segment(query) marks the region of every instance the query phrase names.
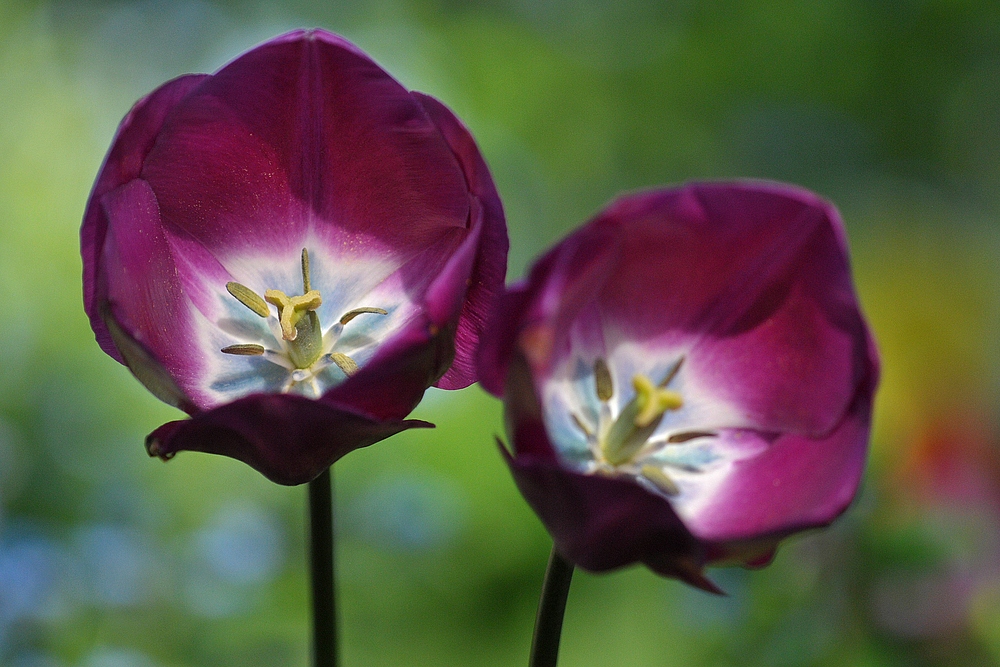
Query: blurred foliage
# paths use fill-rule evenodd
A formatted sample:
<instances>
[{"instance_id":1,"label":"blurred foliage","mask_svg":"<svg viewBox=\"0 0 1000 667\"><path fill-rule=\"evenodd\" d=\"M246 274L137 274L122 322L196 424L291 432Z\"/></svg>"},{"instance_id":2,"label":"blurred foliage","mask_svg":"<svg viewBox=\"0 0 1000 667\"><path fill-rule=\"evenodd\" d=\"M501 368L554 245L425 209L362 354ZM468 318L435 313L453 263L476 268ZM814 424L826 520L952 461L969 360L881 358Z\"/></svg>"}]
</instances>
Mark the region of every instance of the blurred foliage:
<instances>
[{"instance_id":1,"label":"blurred foliage","mask_svg":"<svg viewBox=\"0 0 1000 667\"><path fill-rule=\"evenodd\" d=\"M377 2L148 0L133 2L0 0L0 304L0 520L0 664L16 667L147 667L306 664L308 629L303 528L304 489L276 487L238 462L185 454L165 465L147 459L140 442L148 431L174 416L96 347L81 308L77 231L88 191L119 120L135 100L171 77L190 71L212 71L259 41L292 27L320 25L354 40L408 86L439 96L468 123L491 166L508 210L512 278L541 251L621 191L695 178L761 177L795 181L837 201L850 229L859 291L881 345L885 365L868 480L856 506L829 531L792 539L764 571L713 571L729 598L714 598L638 568L602 576L577 573L566 618L562 665L984 666L1000 663L1000 452L998 448L1000 250L1000 4L989 0L652 1L400 0ZM515 490L493 443L501 428L498 404L474 387L459 393L430 392L415 416L438 423L352 454L336 466L339 569L345 665L524 665L549 539Z\"/></svg>"}]
</instances>

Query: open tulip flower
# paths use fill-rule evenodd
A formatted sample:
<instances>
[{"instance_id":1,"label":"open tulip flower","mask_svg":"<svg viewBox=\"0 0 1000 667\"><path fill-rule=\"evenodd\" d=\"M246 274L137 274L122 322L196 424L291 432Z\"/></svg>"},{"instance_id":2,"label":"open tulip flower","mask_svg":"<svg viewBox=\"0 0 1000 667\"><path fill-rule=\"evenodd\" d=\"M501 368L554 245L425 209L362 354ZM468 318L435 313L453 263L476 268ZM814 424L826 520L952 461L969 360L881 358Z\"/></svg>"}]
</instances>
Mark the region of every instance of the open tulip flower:
<instances>
[{"instance_id":1,"label":"open tulip flower","mask_svg":"<svg viewBox=\"0 0 1000 667\"><path fill-rule=\"evenodd\" d=\"M710 591L717 591L702 571L709 564L765 565L782 536L830 523L852 502L863 470L878 369L877 354L852 288L843 226L834 208L809 192L775 183L738 182L697 184L637 194L620 199L541 258L526 279L500 298L479 354L480 381L503 400L512 453L503 450L519 488L554 537L556 550L570 562L589 570L602 571L636 562Z\"/></svg>"},{"instance_id":2,"label":"open tulip flower","mask_svg":"<svg viewBox=\"0 0 1000 667\"><path fill-rule=\"evenodd\" d=\"M508 246L501 204L487 169L469 133L448 109L431 97L406 90L351 43L320 30L290 33L251 50L213 75L189 75L170 81L137 103L122 122L87 205L82 231L85 307L101 348L128 368L155 396L187 412L191 418L162 425L146 441L150 454L168 458L181 449L218 453L242 460L279 484L307 483L343 454L424 422L404 420L430 385L458 389L476 381L474 357L489 302L503 286Z\"/></svg>"}]
</instances>

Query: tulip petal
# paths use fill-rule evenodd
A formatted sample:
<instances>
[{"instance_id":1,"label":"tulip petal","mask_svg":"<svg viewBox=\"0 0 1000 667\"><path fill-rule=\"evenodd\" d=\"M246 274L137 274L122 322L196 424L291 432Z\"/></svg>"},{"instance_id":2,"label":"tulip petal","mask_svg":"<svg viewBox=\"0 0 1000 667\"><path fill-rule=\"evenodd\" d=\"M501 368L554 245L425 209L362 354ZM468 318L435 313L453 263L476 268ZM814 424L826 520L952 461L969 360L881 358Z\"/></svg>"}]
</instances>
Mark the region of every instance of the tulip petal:
<instances>
[{"instance_id":1,"label":"tulip petal","mask_svg":"<svg viewBox=\"0 0 1000 667\"><path fill-rule=\"evenodd\" d=\"M872 397L878 372L873 370L856 394L847 415L833 431L818 439L792 432L780 434L758 455L735 462L732 470L705 503L682 513L687 526L699 539L720 543L737 542L767 535L778 536L805 529L827 525L847 508L854 497L864 469L870 426Z\"/></svg>"},{"instance_id":2,"label":"tulip petal","mask_svg":"<svg viewBox=\"0 0 1000 667\"><path fill-rule=\"evenodd\" d=\"M197 451L227 456L245 462L275 483L295 486L310 481L344 455L355 449L367 446L407 429L433 427L429 423L417 420L381 421L345 408L292 395L254 394L187 419L164 424L148 436L146 445L150 455L168 459L180 451Z\"/></svg>"},{"instance_id":3,"label":"tulip petal","mask_svg":"<svg viewBox=\"0 0 1000 667\"><path fill-rule=\"evenodd\" d=\"M460 389L476 381L475 353L484 330L492 301L503 289L506 272L509 243L502 204L486 164L468 130L451 111L435 98L415 92L414 97L419 101L450 147L463 171L470 191L478 204L471 218L473 227L483 227L478 233L480 237L455 337L456 353L452 365L435 386L445 389Z\"/></svg>"},{"instance_id":4,"label":"tulip petal","mask_svg":"<svg viewBox=\"0 0 1000 667\"><path fill-rule=\"evenodd\" d=\"M435 242L446 229L466 226L469 205L465 184L451 151L416 100L383 70L347 42L319 30L269 42L241 56L193 90L170 115L142 170L158 195L165 222L187 232L226 264L229 258L265 253L282 256L299 252L311 232L330 250L351 256L363 241L365 253L412 254Z\"/></svg>"},{"instance_id":5,"label":"tulip petal","mask_svg":"<svg viewBox=\"0 0 1000 667\"><path fill-rule=\"evenodd\" d=\"M866 369L857 341L863 341L864 324L859 316L845 256L842 225L833 208L814 195L797 189L769 184L738 183L700 185L639 195L619 201L598 218L597 225L617 226L625 232L623 259L601 291L600 302L606 320L615 324L609 336L635 341L649 341L649 346L688 347L688 362L705 382L713 383L721 399L743 409L748 424L764 430L796 430L818 436L833 428L845 411Z\"/></svg>"},{"instance_id":6,"label":"tulip petal","mask_svg":"<svg viewBox=\"0 0 1000 667\"><path fill-rule=\"evenodd\" d=\"M358 372L323 395L321 401L346 406L385 421L402 419L419 403L425 390L442 374L450 362L453 349L451 330L437 328L423 315L414 318L402 329L393 335Z\"/></svg>"},{"instance_id":7,"label":"tulip petal","mask_svg":"<svg viewBox=\"0 0 1000 667\"><path fill-rule=\"evenodd\" d=\"M102 275L105 240L109 222L101 201L104 195L138 177L144 160L150 150L167 115L184 96L205 79L207 75L186 75L169 82L135 104L120 125L90 196L81 229L81 249L83 260L84 305L99 344L105 352L120 362L125 363L115 346L100 313L101 304L107 300L107 282Z\"/></svg>"},{"instance_id":8,"label":"tulip petal","mask_svg":"<svg viewBox=\"0 0 1000 667\"><path fill-rule=\"evenodd\" d=\"M631 481L600 476L579 474L528 456L511 457L501 445L501 449L519 489L553 536L557 550L568 560L589 571L602 572L637 562L644 563L660 574L679 578L693 585L713 593L721 592L700 572L706 559L703 545L690 534L667 501L644 490Z\"/></svg>"},{"instance_id":9,"label":"tulip petal","mask_svg":"<svg viewBox=\"0 0 1000 667\"><path fill-rule=\"evenodd\" d=\"M199 345L191 343L202 334L203 326L183 291L169 247L162 232L156 198L146 181L135 179L106 194L100 199L107 218L115 222L106 230L102 269L107 285L106 300L112 305L111 314L125 333L151 354L196 405L204 405L205 399L196 388L203 362L199 355L190 353Z\"/></svg>"}]
</instances>

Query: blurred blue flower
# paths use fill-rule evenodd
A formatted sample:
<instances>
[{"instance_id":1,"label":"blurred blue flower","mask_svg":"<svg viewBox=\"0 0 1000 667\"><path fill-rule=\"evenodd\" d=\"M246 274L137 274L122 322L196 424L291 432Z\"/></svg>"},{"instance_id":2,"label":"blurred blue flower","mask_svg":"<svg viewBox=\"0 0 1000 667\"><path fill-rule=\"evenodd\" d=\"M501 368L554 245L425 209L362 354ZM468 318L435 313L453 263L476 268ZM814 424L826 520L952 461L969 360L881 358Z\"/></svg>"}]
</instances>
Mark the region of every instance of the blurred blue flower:
<instances>
[{"instance_id":1,"label":"blurred blue flower","mask_svg":"<svg viewBox=\"0 0 1000 667\"><path fill-rule=\"evenodd\" d=\"M136 605L149 600L153 592L154 574L158 569L158 559L155 551L141 533L129 527L103 524L83 526L77 533L76 543L86 575L85 579L87 583L86 598L95 604L116 607Z\"/></svg>"},{"instance_id":2,"label":"blurred blue flower","mask_svg":"<svg viewBox=\"0 0 1000 667\"><path fill-rule=\"evenodd\" d=\"M0 628L21 620L43 620L52 619L67 613L70 606L69 595L72 578L73 564L65 552L52 542L44 538L30 535L16 535L0 541Z\"/></svg>"},{"instance_id":3,"label":"blurred blue flower","mask_svg":"<svg viewBox=\"0 0 1000 667\"><path fill-rule=\"evenodd\" d=\"M193 536L190 566L184 588L186 602L198 614L215 617L231 615L248 607L253 597L261 592L260 585L272 581L280 572L285 560L286 542L278 518L270 511L255 505L229 505L218 511L207 524Z\"/></svg>"}]
</instances>

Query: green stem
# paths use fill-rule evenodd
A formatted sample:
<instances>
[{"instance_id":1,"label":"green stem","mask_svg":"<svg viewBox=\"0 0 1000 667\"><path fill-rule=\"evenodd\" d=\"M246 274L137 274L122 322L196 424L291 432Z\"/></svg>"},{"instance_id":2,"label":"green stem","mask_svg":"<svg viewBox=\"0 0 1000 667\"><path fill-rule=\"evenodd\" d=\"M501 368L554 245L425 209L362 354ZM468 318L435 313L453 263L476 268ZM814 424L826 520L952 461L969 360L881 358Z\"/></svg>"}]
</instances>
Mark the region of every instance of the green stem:
<instances>
[{"instance_id":1,"label":"green stem","mask_svg":"<svg viewBox=\"0 0 1000 667\"><path fill-rule=\"evenodd\" d=\"M574 566L559 555L553 546L546 570L536 621L529 663L529 667L553 667L557 665L562 626L566 603L574 570Z\"/></svg>"},{"instance_id":2,"label":"green stem","mask_svg":"<svg viewBox=\"0 0 1000 667\"><path fill-rule=\"evenodd\" d=\"M309 504L310 526L309 538L313 627L313 667L338 667L336 602L335 593L332 479L331 468L309 483Z\"/></svg>"}]
</instances>

